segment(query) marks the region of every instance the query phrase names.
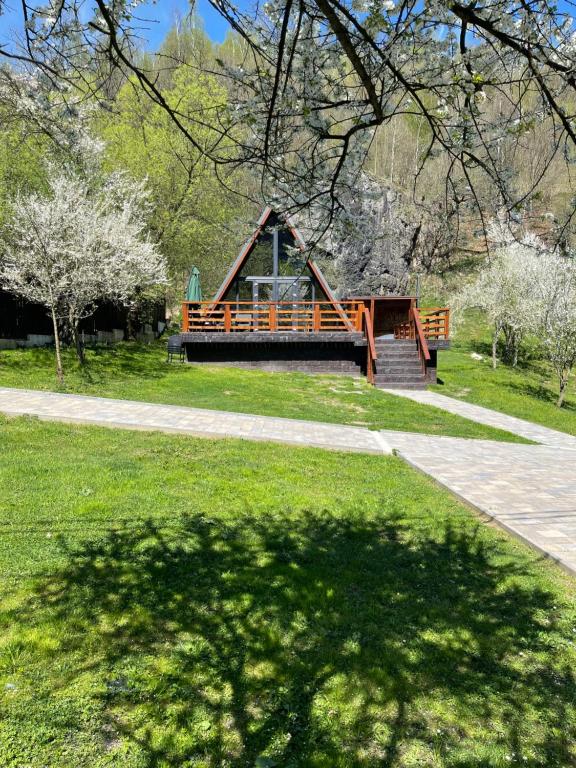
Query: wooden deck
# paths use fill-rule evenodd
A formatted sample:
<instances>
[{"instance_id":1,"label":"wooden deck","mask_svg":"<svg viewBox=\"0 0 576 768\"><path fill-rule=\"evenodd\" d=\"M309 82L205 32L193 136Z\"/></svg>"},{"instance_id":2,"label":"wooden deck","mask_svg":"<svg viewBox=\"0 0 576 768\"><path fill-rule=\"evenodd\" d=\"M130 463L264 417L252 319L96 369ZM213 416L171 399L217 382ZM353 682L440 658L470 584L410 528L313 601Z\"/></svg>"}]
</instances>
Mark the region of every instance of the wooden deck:
<instances>
[{"instance_id":1,"label":"wooden deck","mask_svg":"<svg viewBox=\"0 0 576 768\"><path fill-rule=\"evenodd\" d=\"M449 346L449 309L440 307L417 308L414 297L359 297L352 300L307 302L222 301L184 302L182 308L182 329L179 339L190 362L269 367L273 369L357 373L362 371L373 384L378 370L379 342L385 338L401 341L411 340L424 377L435 379L436 350Z\"/></svg>"},{"instance_id":2,"label":"wooden deck","mask_svg":"<svg viewBox=\"0 0 576 768\"><path fill-rule=\"evenodd\" d=\"M247 332L272 333L364 332L366 319L364 310L368 310L363 301L342 301L334 304L327 302L184 302L182 306L182 333L206 332L243 333ZM431 341L449 340L450 309L441 307L422 307L415 309L414 318L408 309L405 321L394 324L394 337L400 339L417 339L416 317L419 322L424 338Z\"/></svg>"}]
</instances>

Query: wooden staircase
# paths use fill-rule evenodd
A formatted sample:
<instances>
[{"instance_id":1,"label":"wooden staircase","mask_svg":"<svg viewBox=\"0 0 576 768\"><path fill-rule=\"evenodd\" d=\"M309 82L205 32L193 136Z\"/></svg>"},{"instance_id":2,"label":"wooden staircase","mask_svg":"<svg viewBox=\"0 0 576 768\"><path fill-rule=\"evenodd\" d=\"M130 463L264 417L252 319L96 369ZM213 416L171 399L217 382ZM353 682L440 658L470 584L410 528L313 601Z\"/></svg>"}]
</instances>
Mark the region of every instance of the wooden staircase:
<instances>
[{"instance_id":1,"label":"wooden staircase","mask_svg":"<svg viewBox=\"0 0 576 768\"><path fill-rule=\"evenodd\" d=\"M415 340L407 339L397 339L386 337L380 337L375 339L377 358L374 363L375 367L374 384L377 388L394 389L426 389L426 378Z\"/></svg>"}]
</instances>

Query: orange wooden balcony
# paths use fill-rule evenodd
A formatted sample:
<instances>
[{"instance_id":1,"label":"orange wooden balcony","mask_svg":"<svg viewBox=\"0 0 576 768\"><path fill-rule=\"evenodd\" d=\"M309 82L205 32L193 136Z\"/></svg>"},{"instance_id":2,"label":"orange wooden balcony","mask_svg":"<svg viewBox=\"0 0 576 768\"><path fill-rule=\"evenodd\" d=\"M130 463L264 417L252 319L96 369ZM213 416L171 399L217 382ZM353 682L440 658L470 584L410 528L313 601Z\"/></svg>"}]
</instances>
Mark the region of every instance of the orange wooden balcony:
<instances>
[{"instance_id":1,"label":"orange wooden balcony","mask_svg":"<svg viewBox=\"0 0 576 768\"><path fill-rule=\"evenodd\" d=\"M363 303L357 301L325 302L208 302L184 302L182 308L182 332L187 333L212 332L300 332L307 333L330 332L363 332Z\"/></svg>"}]
</instances>

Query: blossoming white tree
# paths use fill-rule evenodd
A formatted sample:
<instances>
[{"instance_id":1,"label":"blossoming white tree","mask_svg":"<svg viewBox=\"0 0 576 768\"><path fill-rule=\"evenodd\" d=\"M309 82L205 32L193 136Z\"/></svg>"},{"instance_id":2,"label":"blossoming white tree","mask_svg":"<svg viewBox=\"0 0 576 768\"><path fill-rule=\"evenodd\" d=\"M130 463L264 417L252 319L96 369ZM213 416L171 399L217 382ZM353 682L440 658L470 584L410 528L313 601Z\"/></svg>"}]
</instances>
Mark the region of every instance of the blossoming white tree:
<instances>
[{"instance_id":1,"label":"blossoming white tree","mask_svg":"<svg viewBox=\"0 0 576 768\"><path fill-rule=\"evenodd\" d=\"M542 302L546 298L534 288L540 281L540 259L545 252L545 245L536 237L530 234L516 240L511 233L498 222L493 222L487 233L494 248L493 255L471 284L467 286L454 298L453 305L456 311L474 307L484 312L492 327L492 364L495 369L497 365L497 348L500 337L504 335L505 357L513 366L517 364L520 346L527 333L536 332L542 312Z\"/></svg>"},{"instance_id":2,"label":"blossoming white tree","mask_svg":"<svg viewBox=\"0 0 576 768\"><path fill-rule=\"evenodd\" d=\"M475 281L460 292L454 299L456 309L479 308L485 313L493 328L492 357L495 368L498 338L504 333L506 350L512 364L516 364L520 345L526 334L532 334L538 339L557 376L559 388L558 406L562 406L572 371L576 363L576 261L573 256L561 254L558 249L548 249L541 240L529 233L517 239L497 223L491 226L489 233L497 246L494 256L479 273Z\"/></svg>"},{"instance_id":3,"label":"blossoming white tree","mask_svg":"<svg viewBox=\"0 0 576 768\"><path fill-rule=\"evenodd\" d=\"M576 363L576 264L574 257L552 254L541 260L541 279L539 291L543 299L539 333L547 356L557 376L559 388L558 407L563 405L569 380Z\"/></svg>"},{"instance_id":4,"label":"blossoming white tree","mask_svg":"<svg viewBox=\"0 0 576 768\"><path fill-rule=\"evenodd\" d=\"M63 322L69 326L81 363L83 354L78 332L80 320L93 314L97 300L108 299L126 301L136 289L144 289L166 282L165 261L146 233L147 196L144 184L135 182L123 174L113 174L95 187L76 172L64 172L53 169L49 175L49 194L45 196L34 194L17 196L11 207L9 221L2 235L2 248L0 252L0 285L10 291L47 308L53 324L58 378L63 379L59 325Z\"/></svg>"}]
</instances>

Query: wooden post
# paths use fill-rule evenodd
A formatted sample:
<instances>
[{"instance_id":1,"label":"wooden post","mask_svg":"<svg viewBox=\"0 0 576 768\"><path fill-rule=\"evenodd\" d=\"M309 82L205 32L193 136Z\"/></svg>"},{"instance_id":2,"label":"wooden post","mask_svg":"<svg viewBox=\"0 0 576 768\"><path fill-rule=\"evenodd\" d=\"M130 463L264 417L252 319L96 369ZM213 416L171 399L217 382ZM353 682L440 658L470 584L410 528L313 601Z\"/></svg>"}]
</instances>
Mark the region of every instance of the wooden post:
<instances>
[{"instance_id":1,"label":"wooden post","mask_svg":"<svg viewBox=\"0 0 576 768\"><path fill-rule=\"evenodd\" d=\"M316 332L320 331L321 327L321 312L319 303L315 303L313 310L313 330Z\"/></svg>"},{"instance_id":2,"label":"wooden post","mask_svg":"<svg viewBox=\"0 0 576 768\"><path fill-rule=\"evenodd\" d=\"M277 323L276 304L272 303L269 306L269 331L277 331Z\"/></svg>"},{"instance_id":3,"label":"wooden post","mask_svg":"<svg viewBox=\"0 0 576 768\"><path fill-rule=\"evenodd\" d=\"M182 331L187 332L189 328L189 308L187 303L183 301L182 308Z\"/></svg>"},{"instance_id":4,"label":"wooden post","mask_svg":"<svg viewBox=\"0 0 576 768\"><path fill-rule=\"evenodd\" d=\"M231 315L230 306L227 302L224 306L224 328L225 332L231 332Z\"/></svg>"}]
</instances>

